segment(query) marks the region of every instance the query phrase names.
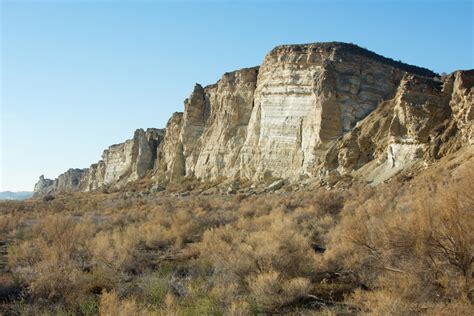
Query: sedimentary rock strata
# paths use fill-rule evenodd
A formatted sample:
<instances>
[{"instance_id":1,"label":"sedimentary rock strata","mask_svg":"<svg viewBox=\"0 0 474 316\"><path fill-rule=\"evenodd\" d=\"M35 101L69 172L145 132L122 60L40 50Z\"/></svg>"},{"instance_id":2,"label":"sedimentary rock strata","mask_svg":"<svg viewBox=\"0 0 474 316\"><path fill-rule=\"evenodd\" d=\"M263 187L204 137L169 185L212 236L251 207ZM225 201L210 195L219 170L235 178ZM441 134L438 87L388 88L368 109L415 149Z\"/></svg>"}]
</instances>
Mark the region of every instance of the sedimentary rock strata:
<instances>
[{"instance_id":1,"label":"sedimentary rock strata","mask_svg":"<svg viewBox=\"0 0 474 316\"><path fill-rule=\"evenodd\" d=\"M101 161L87 169L60 177L52 183L43 178L38 183L36 192L77 190L88 191L105 186L119 186L148 176L156 183L164 184L186 178L200 179L204 181L247 180L254 182L282 179L292 182L309 177L324 178L330 175L348 175L376 183L387 179L418 161L428 162L473 143L473 95L474 71L458 71L442 79L429 70L394 61L354 45L341 43L318 43L303 45L287 45L276 47L265 58L261 66L227 73L215 84L204 87L196 84L190 96L184 103L184 113L174 113L166 127L166 131L153 129L135 131L134 139L109 147L104 153Z\"/></svg>"},{"instance_id":2,"label":"sedimentary rock strata","mask_svg":"<svg viewBox=\"0 0 474 316\"><path fill-rule=\"evenodd\" d=\"M473 95L474 71L458 71L444 79L420 77L413 75L405 75L401 82L393 99L383 102L353 129L347 133L327 151L320 173L336 172L340 174L348 174L358 178L363 178L375 184L388 179L400 171L421 162L425 164L437 159L462 147L472 145L472 135L473 117L469 114L473 106Z\"/></svg>"},{"instance_id":3,"label":"sedimentary rock strata","mask_svg":"<svg viewBox=\"0 0 474 316\"><path fill-rule=\"evenodd\" d=\"M121 186L144 177L146 172L153 169L156 160L158 147L164 137L164 131L156 129L147 129L146 131L140 129L136 130L133 138L122 143L111 146L102 153L102 160L86 169L70 169L54 180L44 179L43 175L35 186L35 194L39 195L47 193L54 193L76 191L91 191L106 186Z\"/></svg>"}]
</instances>

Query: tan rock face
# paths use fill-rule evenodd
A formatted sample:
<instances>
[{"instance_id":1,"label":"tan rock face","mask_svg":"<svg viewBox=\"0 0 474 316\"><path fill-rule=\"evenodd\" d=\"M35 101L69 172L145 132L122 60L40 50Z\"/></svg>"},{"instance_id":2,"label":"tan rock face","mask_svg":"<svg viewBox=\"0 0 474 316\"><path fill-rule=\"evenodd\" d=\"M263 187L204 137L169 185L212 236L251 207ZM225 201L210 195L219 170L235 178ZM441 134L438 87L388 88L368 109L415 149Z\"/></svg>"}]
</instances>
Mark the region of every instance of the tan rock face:
<instances>
[{"instance_id":1,"label":"tan rock face","mask_svg":"<svg viewBox=\"0 0 474 316\"><path fill-rule=\"evenodd\" d=\"M98 163L96 167L90 169L95 170L90 174L90 178L87 182L90 189L97 188L106 185L116 185L120 186L132 181L134 181L144 177L147 171L153 169L156 158L157 149L164 137L164 131L156 129L147 129L146 133L142 128L135 131L133 139L128 140L120 144L110 146L102 155L102 161Z\"/></svg>"},{"instance_id":2,"label":"tan rock face","mask_svg":"<svg viewBox=\"0 0 474 316\"><path fill-rule=\"evenodd\" d=\"M192 94L185 102L180 141L170 136L173 144L171 152L162 147L163 156L178 157L181 165L184 160L184 172L180 169L180 176L192 176L203 179L247 178L256 181L266 178L286 178L295 180L304 175L311 176L331 144L377 107L381 101L393 98L401 79L406 72L432 76L427 70L398 63L352 45L336 43L283 46L275 48L266 57L260 68L244 69L224 75L218 83L204 88L196 84Z\"/></svg>"},{"instance_id":3,"label":"tan rock face","mask_svg":"<svg viewBox=\"0 0 474 316\"><path fill-rule=\"evenodd\" d=\"M446 129L440 137L439 146L440 156L457 150L464 144L474 144L474 77L474 69L467 71L457 71L447 77L444 84L444 90L451 95L450 104L452 111L452 119L449 123Z\"/></svg>"},{"instance_id":4,"label":"tan rock face","mask_svg":"<svg viewBox=\"0 0 474 316\"><path fill-rule=\"evenodd\" d=\"M168 122L166 128L166 134L163 141L157 150L156 174L155 177L156 181L171 180L185 176L185 164L183 150L183 145L181 139L181 132L183 125L183 113L175 112Z\"/></svg>"},{"instance_id":5,"label":"tan rock face","mask_svg":"<svg viewBox=\"0 0 474 316\"><path fill-rule=\"evenodd\" d=\"M60 175L54 180L46 179L42 175L36 184L34 190L34 195L36 196L51 193L81 191L81 182L84 177L87 173L88 169L70 169Z\"/></svg>"},{"instance_id":6,"label":"tan rock face","mask_svg":"<svg viewBox=\"0 0 474 316\"><path fill-rule=\"evenodd\" d=\"M341 174L350 174L356 177L362 177L376 184L389 178L402 170L410 167L419 162L425 163L438 158L469 143L469 135L472 131L472 122L468 118L469 109L473 106L472 97L474 80L470 80L473 72L458 72L448 77L444 83L436 80L410 75L405 75L398 88L394 98L382 104L367 117L328 150L325 158L323 172L336 171Z\"/></svg>"},{"instance_id":7,"label":"tan rock face","mask_svg":"<svg viewBox=\"0 0 474 316\"><path fill-rule=\"evenodd\" d=\"M41 175L39 178L38 182L35 184L34 189L34 196L37 196L46 194L50 193L50 191L54 183L54 181L53 180L44 178L44 175Z\"/></svg>"},{"instance_id":8,"label":"tan rock face","mask_svg":"<svg viewBox=\"0 0 474 316\"><path fill-rule=\"evenodd\" d=\"M91 165L89 169L70 169L58 177L54 181L42 178L35 187L35 193L39 194L75 191L90 191L105 186L122 186L127 183L144 177L147 171L153 169L156 158L157 148L164 137L164 130L150 129L146 131L140 129L135 131L134 138L126 141L123 143L110 146L102 155L102 160L95 164Z\"/></svg>"},{"instance_id":9,"label":"tan rock face","mask_svg":"<svg viewBox=\"0 0 474 316\"><path fill-rule=\"evenodd\" d=\"M187 159L189 156L189 162L185 165L191 165L195 162L196 154L200 149L195 150L198 145L198 141L202 134L206 126L207 121L209 117L211 109L210 102L206 98L204 89L200 84L196 84L193 92L188 99L185 100L185 109L183 117L183 125L181 131L181 142L183 146L183 154Z\"/></svg>"},{"instance_id":10,"label":"tan rock face","mask_svg":"<svg viewBox=\"0 0 474 316\"><path fill-rule=\"evenodd\" d=\"M203 179L216 179L220 177L234 177L239 170L239 152L245 141L248 123L252 112L253 102L253 95L257 80L258 68L249 68L225 74L216 84L203 88L197 84L191 96L185 100L185 113L175 113L168 123L167 128L167 135L159 150L157 175L154 177L159 181L172 180L180 177L191 176Z\"/></svg>"},{"instance_id":11,"label":"tan rock face","mask_svg":"<svg viewBox=\"0 0 474 316\"><path fill-rule=\"evenodd\" d=\"M240 170L240 152L247 136L248 125L253 108L254 91L257 83L258 68L249 68L225 74L217 84L206 88L206 102L210 104L211 115L204 131L199 141L199 151L195 155L196 159L187 159L188 173L203 179L231 178L237 176Z\"/></svg>"},{"instance_id":12,"label":"tan rock face","mask_svg":"<svg viewBox=\"0 0 474 316\"><path fill-rule=\"evenodd\" d=\"M82 187L83 191L92 191L104 186L104 182L106 165L105 164L103 160L100 160L99 162L90 166L86 178L85 176L83 180Z\"/></svg>"},{"instance_id":13,"label":"tan rock face","mask_svg":"<svg viewBox=\"0 0 474 316\"><path fill-rule=\"evenodd\" d=\"M255 106L249 126L248 137L242 151L241 171L248 178L262 177L268 171L275 177L288 178L296 178L304 174L309 174L327 149L329 145L373 110L381 101L392 97L404 72L380 60L351 51L351 47L335 45L305 45L303 46L283 46L275 49L267 55L260 69L255 96Z\"/></svg>"},{"instance_id":14,"label":"tan rock face","mask_svg":"<svg viewBox=\"0 0 474 316\"><path fill-rule=\"evenodd\" d=\"M270 183L279 177L290 182L309 177L330 177L335 180L339 175L364 178L377 184L419 161L428 162L474 142L472 122L474 118L473 97L474 71L458 71L442 80L429 70L396 62L351 44L337 43L318 43L316 44L279 46L268 54L260 67L249 68L227 73L215 84L203 87L197 83L190 96L184 103L184 113L174 113L166 127L166 132L154 129L136 131L134 138L105 150L101 160L86 171L61 176L51 184L44 178L37 183L38 192L54 191L58 189L91 191L104 186L119 187L144 177L153 169L153 181L163 184L189 177L205 180L247 180Z\"/></svg>"},{"instance_id":15,"label":"tan rock face","mask_svg":"<svg viewBox=\"0 0 474 316\"><path fill-rule=\"evenodd\" d=\"M431 79L421 78L411 75L405 77L399 86L395 100L395 109L394 118L391 124L390 133L395 141L399 141L424 143L428 142L430 134L434 127L444 122L450 116L449 97L442 89L442 84Z\"/></svg>"}]
</instances>

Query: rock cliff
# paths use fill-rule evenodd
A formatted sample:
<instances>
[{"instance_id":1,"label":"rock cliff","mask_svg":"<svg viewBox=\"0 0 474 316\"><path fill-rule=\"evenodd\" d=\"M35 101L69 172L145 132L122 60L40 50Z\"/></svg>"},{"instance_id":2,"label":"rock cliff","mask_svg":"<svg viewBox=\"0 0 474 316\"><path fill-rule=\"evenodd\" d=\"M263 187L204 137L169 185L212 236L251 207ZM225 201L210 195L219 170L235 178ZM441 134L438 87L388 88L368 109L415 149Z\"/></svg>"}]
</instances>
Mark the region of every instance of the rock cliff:
<instances>
[{"instance_id":1,"label":"rock cliff","mask_svg":"<svg viewBox=\"0 0 474 316\"><path fill-rule=\"evenodd\" d=\"M246 138L248 126L254 104L254 92L257 81L258 67L241 70L225 74L219 82L215 85L207 88L207 99L210 105L211 111L211 115L208 123L201 137L200 141L201 147L197 155L197 159L188 161L187 162L189 166L188 171L198 178L207 179L212 179L234 177L238 174L240 163L240 152Z\"/></svg>"},{"instance_id":2,"label":"rock cliff","mask_svg":"<svg viewBox=\"0 0 474 316\"><path fill-rule=\"evenodd\" d=\"M277 47L267 55L260 70L254 100L255 106L249 126L249 132L242 151L241 171L245 177L256 179L270 173L273 177L298 179L301 175L309 175L331 143L353 127L355 123L363 118L375 108L381 101L392 97L403 74L403 70L381 60L360 53L351 46L343 45L310 45Z\"/></svg>"},{"instance_id":3,"label":"rock cliff","mask_svg":"<svg viewBox=\"0 0 474 316\"><path fill-rule=\"evenodd\" d=\"M327 151L323 164L319 171L326 174L336 172L341 175L350 175L357 178L363 178L375 184L388 179L402 170L409 168L418 164L424 167L429 163L459 149L463 146L471 146L473 142L474 76L474 71L457 71L443 80L416 76L407 74L401 81L394 98L382 103L353 129L347 133Z\"/></svg>"},{"instance_id":4,"label":"rock cliff","mask_svg":"<svg viewBox=\"0 0 474 316\"><path fill-rule=\"evenodd\" d=\"M133 138L122 143L111 146L102 153L102 160L86 169L70 169L53 180L46 179L42 175L34 189L35 195L40 195L48 193L55 193L77 191L91 191L106 186L114 186L119 187L144 177L146 172L153 169L156 160L158 148L164 137L165 131L151 128L145 131L141 129L136 130Z\"/></svg>"},{"instance_id":5,"label":"rock cliff","mask_svg":"<svg viewBox=\"0 0 474 316\"><path fill-rule=\"evenodd\" d=\"M459 71L443 78L428 70L394 61L354 45L342 43L317 43L302 45L287 45L276 47L265 58L261 66L225 73L217 83L205 87L196 84L189 98L184 101L184 113L174 113L164 130L149 129L136 131L133 139L105 150L101 161L84 170L70 170L53 181L41 178L34 189L37 194L74 190L89 191L105 186L119 187L149 175L153 181L164 185L185 178L200 179L204 181L245 180L256 182L271 179L283 179L293 183L304 178L337 179L342 176L356 177L376 184L422 161L427 163L473 143L473 93L474 71Z\"/></svg>"},{"instance_id":6,"label":"rock cliff","mask_svg":"<svg viewBox=\"0 0 474 316\"><path fill-rule=\"evenodd\" d=\"M53 188L54 181L53 180L44 178L44 175L41 175L39 178L38 182L35 184L34 189L34 194L39 195L48 194Z\"/></svg>"}]
</instances>

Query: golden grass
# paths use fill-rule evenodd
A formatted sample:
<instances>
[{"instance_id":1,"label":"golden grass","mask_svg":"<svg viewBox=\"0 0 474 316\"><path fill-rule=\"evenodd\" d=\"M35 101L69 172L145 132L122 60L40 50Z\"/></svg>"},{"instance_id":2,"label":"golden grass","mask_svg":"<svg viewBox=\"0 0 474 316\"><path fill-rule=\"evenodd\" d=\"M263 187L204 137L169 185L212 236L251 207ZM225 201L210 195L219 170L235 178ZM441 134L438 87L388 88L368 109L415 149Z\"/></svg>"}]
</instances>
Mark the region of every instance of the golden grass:
<instances>
[{"instance_id":1,"label":"golden grass","mask_svg":"<svg viewBox=\"0 0 474 316\"><path fill-rule=\"evenodd\" d=\"M474 173L471 168L465 168L464 175L456 180L439 179L438 183L416 180L407 183L394 181L374 188L357 183L345 191L318 189L292 193L269 194L247 197L237 195L178 198L159 194L141 195L137 192L81 193L60 195L50 202L39 200L0 203L0 239L9 241L8 258L9 268L20 283L27 300L9 304L13 312L32 314L65 312L86 315L96 314L107 315L178 315L219 314L242 315L271 312L317 312L329 314L353 311L382 315L403 314L463 315L472 314L474 290L473 278L474 228Z\"/></svg>"}]
</instances>

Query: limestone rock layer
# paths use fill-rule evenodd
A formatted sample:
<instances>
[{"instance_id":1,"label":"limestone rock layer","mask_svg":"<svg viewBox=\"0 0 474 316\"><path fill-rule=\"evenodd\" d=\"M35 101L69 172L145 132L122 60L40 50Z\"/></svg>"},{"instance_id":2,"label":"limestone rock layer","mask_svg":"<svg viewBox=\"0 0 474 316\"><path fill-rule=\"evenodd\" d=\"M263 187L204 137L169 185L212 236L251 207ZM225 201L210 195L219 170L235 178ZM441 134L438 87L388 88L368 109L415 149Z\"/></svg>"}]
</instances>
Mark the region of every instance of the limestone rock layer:
<instances>
[{"instance_id":1,"label":"limestone rock layer","mask_svg":"<svg viewBox=\"0 0 474 316\"><path fill-rule=\"evenodd\" d=\"M429 161L473 143L473 93L474 71L458 71L442 79L429 70L394 61L354 45L335 42L278 46L266 56L261 66L225 73L217 83L205 87L196 84L189 98L184 101L184 113L174 113L164 130L151 129L136 131L132 139L105 150L101 161L84 170L70 170L53 181L41 178L34 189L38 194L76 190L89 191L105 186L119 187L148 176L156 183L164 184L186 178L216 181L243 179L255 182L270 178L297 181L303 178L318 177L322 179L330 174L345 175L362 178L375 183L385 180L417 161Z\"/></svg>"},{"instance_id":2,"label":"limestone rock layer","mask_svg":"<svg viewBox=\"0 0 474 316\"><path fill-rule=\"evenodd\" d=\"M454 152L464 146L473 146L473 128L474 118L471 114L474 107L474 71L470 71L457 71L441 81L436 79L419 77L406 74L402 80L393 99L382 103L353 129L347 133L328 150L324 158L324 162L319 168L320 173L336 172L342 174L365 179L370 182L377 184L388 179L399 172L421 162L425 165L450 153Z\"/></svg>"},{"instance_id":3,"label":"limestone rock layer","mask_svg":"<svg viewBox=\"0 0 474 316\"><path fill-rule=\"evenodd\" d=\"M153 169L157 155L157 150L164 137L164 130L154 129L149 128L145 131L141 129L136 130L133 139L127 140L123 143L112 145L102 153L102 160L86 169L70 169L53 180L45 179L43 175L35 186L34 195L40 195L48 193L56 193L78 191L90 191L107 186L112 186L119 187L144 177L148 171Z\"/></svg>"}]
</instances>

